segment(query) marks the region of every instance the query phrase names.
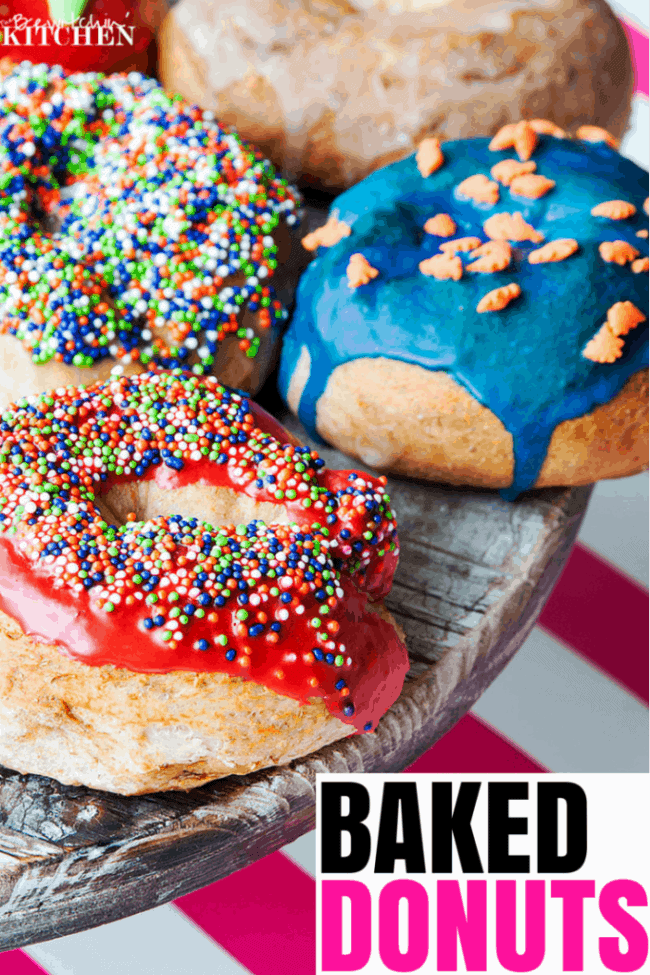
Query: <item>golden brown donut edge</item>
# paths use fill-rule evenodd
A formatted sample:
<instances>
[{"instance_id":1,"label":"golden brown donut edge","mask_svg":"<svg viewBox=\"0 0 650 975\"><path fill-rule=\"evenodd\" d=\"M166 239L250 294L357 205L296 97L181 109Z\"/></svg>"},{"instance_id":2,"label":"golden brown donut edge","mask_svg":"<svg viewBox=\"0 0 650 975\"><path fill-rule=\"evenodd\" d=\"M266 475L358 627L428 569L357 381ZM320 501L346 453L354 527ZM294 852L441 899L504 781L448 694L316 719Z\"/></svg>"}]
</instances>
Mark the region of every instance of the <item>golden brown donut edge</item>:
<instances>
[{"instance_id":1,"label":"golden brown donut edge","mask_svg":"<svg viewBox=\"0 0 650 975\"><path fill-rule=\"evenodd\" d=\"M187 790L230 774L245 774L268 767L283 765L353 733L353 727L330 714L322 700L314 697L306 706L253 682L223 674L180 671L158 674L138 673L111 665L91 666L68 657L56 646L25 634L18 621L0 611L0 723L4 729L0 743L0 763L20 772L50 776L67 785L79 785L127 795L169 790ZM369 606L394 625L402 639L403 634L383 605Z\"/></svg>"},{"instance_id":2,"label":"golden brown donut edge","mask_svg":"<svg viewBox=\"0 0 650 975\"><path fill-rule=\"evenodd\" d=\"M335 368L317 405L316 427L322 438L379 471L453 484L500 489L511 485L514 465L512 438L499 419L444 371L431 371L413 364L382 357L351 360ZM581 417L560 423L553 433L549 449L535 487L576 486L638 473L648 468L648 373L645 369L631 377L616 398ZM295 413L310 370L309 353L304 346L289 385L288 402Z\"/></svg>"}]
</instances>

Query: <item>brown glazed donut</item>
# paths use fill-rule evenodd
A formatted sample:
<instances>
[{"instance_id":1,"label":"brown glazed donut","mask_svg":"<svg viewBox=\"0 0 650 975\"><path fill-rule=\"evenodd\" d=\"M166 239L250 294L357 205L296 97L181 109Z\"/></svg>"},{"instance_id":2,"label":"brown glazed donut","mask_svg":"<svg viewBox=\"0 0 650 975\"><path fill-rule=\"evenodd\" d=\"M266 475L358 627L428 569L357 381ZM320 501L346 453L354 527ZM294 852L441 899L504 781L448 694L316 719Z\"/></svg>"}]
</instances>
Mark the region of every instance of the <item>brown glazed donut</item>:
<instances>
[{"instance_id":1,"label":"brown glazed donut","mask_svg":"<svg viewBox=\"0 0 650 975\"><path fill-rule=\"evenodd\" d=\"M291 277L286 265L291 245L289 227L297 222L295 196L261 153L215 122L212 113L167 96L157 82L139 74L74 76L56 66L47 68L25 62L5 72L0 89L0 407L22 395L72 383L94 382L112 373L142 371L152 363L166 368L184 366L199 374L215 371L234 387L257 391L275 362Z\"/></svg>"},{"instance_id":2,"label":"brown glazed donut","mask_svg":"<svg viewBox=\"0 0 650 975\"><path fill-rule=\"evenodd\" d=\"M167 372L117 378L85 388L68 387L36 397L3 415L0 446L0 763L15 769L124 794L193 787L219 777L282 764L347 735L371 731L398 696L409 664L403 638L381 601L390 588L399 553L395 522L383 479L350 471L327 471L315 450L300 446L269 414L214 379Z\"/></svg>"},{"instance_id":3,"label":"brown glazed donut","mask_svg":"<svg viewBox=\"0 0 650 975\"><path fill-rule=\"evenodd\" d=\"M260 146L291 180L333 189L348 187L380 167L411 153L426 134L447 140L495 133L500 126L523 117L544 117L573 132L582 124L593 123L622 136L629 112L633 81L628 45L621 27L605 0L505 0L497 4L481 0L317 0L227 0L216 5L206 0L179 0L161 27L159 73L166 87L211 110Z\"/></svg>"}]
</instances>

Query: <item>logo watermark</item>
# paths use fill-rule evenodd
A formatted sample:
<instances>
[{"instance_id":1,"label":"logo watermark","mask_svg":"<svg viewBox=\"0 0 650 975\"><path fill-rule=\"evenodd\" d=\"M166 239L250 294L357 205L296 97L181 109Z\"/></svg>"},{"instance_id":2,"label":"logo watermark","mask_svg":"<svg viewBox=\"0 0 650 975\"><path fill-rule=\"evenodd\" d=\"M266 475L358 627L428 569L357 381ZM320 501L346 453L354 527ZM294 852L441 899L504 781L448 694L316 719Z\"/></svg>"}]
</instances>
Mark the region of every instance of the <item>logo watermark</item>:
<instances>
[{"instance_id":1,"label":"logo watermark","mask_svg":"<svg viewBox=\"0 0 650 975\"><path fill-rule=\"evenodd\" d=\"M117 22L107 17L101 20L91 17L79 17L75 21L67 23L59 20L43 20L39 18L30 18L16 13L13 17L0 21L0 45L11 47L55 46L64 47L134 47L135 26Z\"/></svg>"}]
</instances>

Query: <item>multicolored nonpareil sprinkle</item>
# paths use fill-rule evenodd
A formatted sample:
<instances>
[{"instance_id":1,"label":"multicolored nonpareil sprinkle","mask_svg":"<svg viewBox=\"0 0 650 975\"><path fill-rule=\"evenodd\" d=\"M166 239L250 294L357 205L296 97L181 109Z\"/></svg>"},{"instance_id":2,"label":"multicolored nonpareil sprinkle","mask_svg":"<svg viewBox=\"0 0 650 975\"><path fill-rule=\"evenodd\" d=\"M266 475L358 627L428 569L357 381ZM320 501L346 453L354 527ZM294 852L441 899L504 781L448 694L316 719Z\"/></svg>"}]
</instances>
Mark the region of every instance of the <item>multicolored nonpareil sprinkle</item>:
<instances>
[{"instance_id":1,"label":"multicolored nonpareil sprinkle","mask_svg":"<svg viewBox=\"0 0 650 975\"><path fill-rule=\"evenodd\" d=\"M336 672L336 695L343 720L355 714L345 673L358 666L351 655L354 629L362 624L357 609L349 618L345 599L381 595L389 588L397 558L396 525L383 479L354 472L327 471L315 450L280 441L265 429L264 415L244 397L219 385L217 380L175 372L124 377L85 388L69 387L21 402L0 421L0 544L9 544L27 563L43 599L59 598L92 616L100 630L107 615L140 630L148 669L167 669L160 652L177 651L178 667L221 670L253 678L269 665L271 647L283 651L271 675L276 689L284 686L282 659L299 651L312 655L303 667L319 661ZM246 524L220 526L174 514L139 522L132 513L122 526L107 524L97 504L98 497L119 481L152 479L168 489L200 482L206 491L225 487L261 502L283 503L288 523L268 524L258 518ZM297 689L302 700L322 684L322 674L314 684Z\"/></svg>"},{"instance_id":2,"label":"multicolored nonpareil sprinkle","mask_svg":"<svg viewBox=\"0 0 650 975\"><path fill-rule=\"evenodd\" d=\"M263 156L216 122L213 115L165 93L155 80L139 75L67 74L62 68L24 62L0 82L0 311L3 328L18 336L37 364L53 360L84 367L107 356L167 367L190 364L197 375L210 371L220 341L235 332L243 354L253 358L261 341L253 328L242 326L242 310L254 313L261 329L277 326L287 316L270 283L277 265L276 228L296 223L296 197ZM55 221L62 226L49 233Z\"/></svg>"}]
</instances>

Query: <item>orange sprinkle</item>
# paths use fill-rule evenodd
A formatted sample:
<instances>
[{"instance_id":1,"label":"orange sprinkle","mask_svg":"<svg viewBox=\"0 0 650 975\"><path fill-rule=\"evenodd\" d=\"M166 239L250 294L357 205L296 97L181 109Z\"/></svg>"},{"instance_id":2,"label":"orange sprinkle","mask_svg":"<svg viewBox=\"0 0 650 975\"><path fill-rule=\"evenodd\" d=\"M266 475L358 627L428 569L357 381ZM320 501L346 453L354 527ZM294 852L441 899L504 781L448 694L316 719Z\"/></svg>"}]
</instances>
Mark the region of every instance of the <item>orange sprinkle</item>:
<instances>
[{"instance_id":1,"label":"orange sprinkle","mask_svg":"<svg viewBox=\"0 0 650 975\"><path fill-rule=\"evenodd\" d=\"M592 143L606 142L611 148L618 149L620 142L606 130L600 127L592 125L584 125L579 127L576 133L576 138L582 141L586 141Z\"/></svg>"},{"instance_id":2,"label":"orange sprinkle","mask_svg":"<svg viewBox=\"0 0 650 975\"><path fill-rule=\"evenodd\" d=\"M605 217L616 220L626 219L636 214L636 207L632 204L628 202L620 200L611 200L602 203L592 208L591 215Z\"/></svg>"},{"instance_id":3,"label":"orange sprinkle","mask_svg":"<svg viewBox=\"0 0 650 975\"><path fill-rule=\"evenodd\" d=\"M471 272L488 273L492 273L503 270L510 264L512 253L511 247L507 241L500 240L496 241L490 241L482 245L473 251L470 255L471 258L479 258L473 263L467 266L467 270Z\"/></svg>"},{"instance_id":4,"label":"orange sprinkle","mask_svg":"<svg viewBox=\"0 0 650 975\"><path fill-rule=\"evenodd\" d=\"M523 220L520 212L511 213L503 212L494 215L484 222L483 228L487 236L495 240L501 240L519 241L530 240L535 243L542 243L544 236Z\"/></svg>"},{"instance_id":5,"label":"orange sprinkle","mask_svg":"<svg viewBox=\"0 0 650 975\"><path fill-rule=\"evenodd\" d=\"M433 256L419 263L419 269L425 275L433 277L437 280L441 280L452 279L456 281L461 280L463 271L460 257L450 255L446 253L442 253Z\"/></svg>"},{"instance_id":6,"label":"orange sprinkle","mask_svg":"<svg viewBox=\"0 0 650 975\"><path fill-rule=\"evenodd\" d=\"M644 212L649 213L649 198L646 198L643 204L643 208Z\"/></svg>"},{"instance_id":7,"label":"orange sprinkle","mask_svg":"<svg viewBox=\"0 0 650 975\"><path fill-rule=\"evenodd\" d=\"M424 225L425 232L432 235L443 237L451 237L456 231L456 224L448 214L440 213L428 219Z\"/></svg>"},{"instance_id":8,"label":"orange sprinkle","mask_svg":"<svg viewBox=\"0 0 650 975\"><path fill-rule=\"evenodd\" d=\"M325 225L306 235L302 241L302 246L307 250L311 252L316 250L318 246L330 247L351 234L351 227L343 221L339 220L336 214L332 214Z\"/></svg>"},{"instance_id":9,"label":"orange sprinkle","mask_svg":"<svg viewBox=\"0 0 650 975\"><path fill-rule=\"evenodd\" d=\"M514 136L514 147L521 161L529 160L535 149L538 141L536 132L527 121L522 121L517 124Z\"/></svg>"},{"instance_id":10,"label":"orange sprinkle","mask_svg":"<svg viewBox=\"0 0 650 975\"><path fill-rule=\"evenodd\" d=\"M491 175L497 180L505 186L509 186L514 178L521 175L534 172L536 169L536 163L532 161L523 162L513 159L503 159L491 168Z\"/></svg>"},{"instance_id":11,"label":"orange sprinkle","mask_svg":"<svg viewBox=\"0 0 650 975\"><path fill-rule=\"evenodd\" d=\"M461 182L457 188L459 195L473 200L478 203L496 204L499 199L499 187L498 183L491 181L483 174L475 174Z\"/></svg>"},{"instance_id":12,"label":"orange sprinkle","mask_svg":"<svg viewBox=\"0 0 650 975\"><path fill-rule=\"evenodd\" d=\"M647 239L648 237L648 230L644 229L643 229L636 232L636 236L640 238Z\"/></svg>"},{"instance_id":13,"label":"orange sprinkle","mask_svg":"<svg viewBox=\"0 0 650 975\"><path fill-rule=\"evenodd\" d=\"M490 151L504 150L513 146L514 134L516 123L510 123L501 127L492 139L488 147Z\"/></svg>"},{"instance_id":14,"label":"orange sprinkle","mask_svg":"<svg viewBox=\"0 0 650 975\"><path fill-rule=\"evenodd\" d=\"M476 237L465 237L450 241L440 244L439 250L452 255L458 252L467 252L473 250L482 244L481 240Z\"/></svg>"},{"instance_id":15,"label":"orange sprinkle","mask_svg":"<svg viewBox=\"0 0 650 975\"><path fill-rule=\"evenodd\" d=\"M623 339L616 337L605 324L599 330L593 338L587 343L582 352L583 357L592 361L600 363L612 363L621 357L624 344Z\"/></svg>"},{"instance_id":16,"label":"orange sprinkle","mask_svg":"<svg viewBox=\"0 0 650 975\"><path fill-rule=\"evenodd\" d=\"M347 275L350 289L354 289L369 282L378 276L378 270L372 267L364 256L359 253L355 253L350 258L347 268Z\"/></svg>"},{"instance_id":17,"label":"orange sprinkle","mask_svg":"<svg viewBox=\"0 0 650 975\"><path fill-rule=\"evenodd\" d=\"M503 150L514 147L521 161L527 161L535 150L537 143L537 133L527 121L520 121L519 123L503 126L496 134L488 146L491 151Z\"/></svg>"},{"instance_id":18,"label":"orange sprinkle","mask_svg":"<svg viewBox=\"0 0 650 975\"><path fill-rule=\"evenodd\" d=\"M509 303L521 294L521 289L518 284L512 283L511 284L498 288L487 293L480 301L476 308L477 312L496 311L504 309Z\"/></svg>"},{"instance_id":19,"label":"orange sprinkle","mask_svg":"<svg viewBox=\"0 0 650 975\"><path fill-rule=\"evenodd\" d=\"M527 122L536 133L550 135L556 138L566 138L567 136L566 131L548 119L532 119Z\"/></svg>"},{"instance_id":20,"label":"orange sprinkle","mask_svg":"<svg viewBox=\"0 0 650 975\"><path fill-rule=\"evenodd\" d=\"M574 239L567 238L551 241L541 248L531 251L528 256L528 263L535 264L550 262L558 262L563 260L574 253L578 250L578 242Z\"/></svg>"},{"instance_id":21,"label":"orange sprinkle","mask_svg":"<svg viewBox=\"0 0 650 975\"><path fill-rule=\"evenodd\" d=\"M435 137L430 137L423 140L420 144L415 156L417 168L422 176L426 178L442 166L444 162L444 157L440 147L440 140Z\"/></svg>"},{"instance_id":22,"label":"orange sprinkle","mask_svg":"<svg viewBox=\"0 0 650 975\"><path fill-rule=\"evenodd\" d=\"M537 199L543 196L556 186L556 182L540 174L524 174L516 177L512 180L510 187L511 192L515 195L531 199Z\"/></svg>"},{"instance_id":23,"label":"orange sprinkle","mask_svg":"<svg viewBox=\"0 0 650 975\"><path fill-rule=\"evenodd\" d=\"M602 242L599 247L599 252L604 261L611 263L615 263L622 266L638 257L640 252L625 241L620 240Z\"/></svg>"},{"instance_id":24,"label":"orange sprinkle","mask_svg":"<svg viewBox=\"0 0 650 975\"><path fill-rule=\"evenodd\" d=\"M639 273L648 272L649 268L649 257L643 257L645 258L640 258L632 262L631 268L634 273Z\"/></svg>"},{"instance_id":25,"label":"orange sprinkle","mask_svg":"<svg viewBox=\"0 0 650 975\"><path fill-rule=\"evenodd\" d=\"M616 303L609 308L607 315L607 325L616 336L625 335L639 324L647 318L631 301L625 301Z\"/></svg>"},{"instance_id":26,"label":"orange sprinkle","mask_svg":"<svg viewBox=\"0 0 650 975\"><path fill-rule=\"evenodd\" d=\"M608 310L607 319L596 334L587 344L581 353L583 357L599 363L612 363L621 357L624 343L621 337L625 335L639 324L644 321L646 316L630 301L614 303Z\"/></svg>"}]
</instances>

